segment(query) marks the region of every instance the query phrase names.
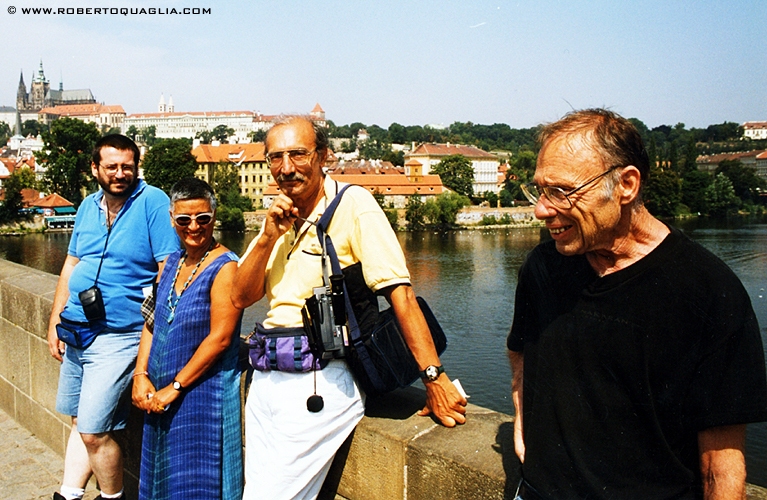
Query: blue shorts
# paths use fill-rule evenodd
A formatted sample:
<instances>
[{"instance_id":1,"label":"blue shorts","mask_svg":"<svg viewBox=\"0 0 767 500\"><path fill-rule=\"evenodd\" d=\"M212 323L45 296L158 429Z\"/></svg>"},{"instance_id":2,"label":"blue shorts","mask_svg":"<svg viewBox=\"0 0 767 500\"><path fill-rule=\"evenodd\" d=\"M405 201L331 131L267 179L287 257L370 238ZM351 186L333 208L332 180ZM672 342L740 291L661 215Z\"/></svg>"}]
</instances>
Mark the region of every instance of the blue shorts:
<instances>
[{"instance_id":1,"label":"blue shorts","mask_svg":"<svg viewBox=\"0 0 767 500\"><path fill-rule=\"evenodd\" d=\"M140 338L140 332L118 333L106 331L101 333L87 349L79 349L67 346L61 367L56 405L56 409L59 413L77 417L77 428L80 433L97 434L125 428L131 403L131 396L128 390L132 379Z\"/></svg>"}]
</instances>

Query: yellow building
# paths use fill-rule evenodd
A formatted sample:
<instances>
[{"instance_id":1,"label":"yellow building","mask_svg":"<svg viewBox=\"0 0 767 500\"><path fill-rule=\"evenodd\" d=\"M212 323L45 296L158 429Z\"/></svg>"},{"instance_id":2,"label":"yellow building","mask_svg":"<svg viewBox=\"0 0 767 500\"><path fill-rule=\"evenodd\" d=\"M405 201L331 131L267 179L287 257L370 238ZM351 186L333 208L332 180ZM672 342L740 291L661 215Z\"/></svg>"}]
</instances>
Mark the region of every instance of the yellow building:
<instances>
[{"instance_id":1,"label":"yellow building","mask_svg":"<svg viewBox=\"0 0 767 500\"><path fill-rule=\"evenodd\" d=\"M238 170L240 180L241 194L250 198L253 202L254 209L263 206L263 195L266 188L273 180L264 155L264 143L236 144L226 144L216 145L202 144L193 149L192 153L197 158L198 168L195 174L196 177L212 184L213 173L219 164L233 164Z\"/></svg>"}]
</instances>

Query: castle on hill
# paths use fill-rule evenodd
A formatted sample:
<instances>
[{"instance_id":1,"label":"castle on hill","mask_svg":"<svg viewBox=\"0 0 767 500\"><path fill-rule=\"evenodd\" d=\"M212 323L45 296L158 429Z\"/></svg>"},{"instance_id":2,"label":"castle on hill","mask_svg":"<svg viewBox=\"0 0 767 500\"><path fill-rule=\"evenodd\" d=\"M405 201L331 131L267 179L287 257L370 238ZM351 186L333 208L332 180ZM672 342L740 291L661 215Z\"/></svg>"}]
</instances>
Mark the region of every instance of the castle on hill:
<instances>
[{"instance_id":1,"label":"castle on hill","mask_svg":"<svg viewBox=\"0 0 767 500\"><path fill-rule=\"evenodd\" d=\"M37 73L33 75L29 91L27 93L27 88L23 78L23 71L21 74L17 93L16 108L19 112L37 112L42 109L62 105L85 104L95 104L96 100L89 89L63 90L63 82L59 82L59 90L51 89L49 80L45 76L41 60Z\"/></svg>"}]
</instances>

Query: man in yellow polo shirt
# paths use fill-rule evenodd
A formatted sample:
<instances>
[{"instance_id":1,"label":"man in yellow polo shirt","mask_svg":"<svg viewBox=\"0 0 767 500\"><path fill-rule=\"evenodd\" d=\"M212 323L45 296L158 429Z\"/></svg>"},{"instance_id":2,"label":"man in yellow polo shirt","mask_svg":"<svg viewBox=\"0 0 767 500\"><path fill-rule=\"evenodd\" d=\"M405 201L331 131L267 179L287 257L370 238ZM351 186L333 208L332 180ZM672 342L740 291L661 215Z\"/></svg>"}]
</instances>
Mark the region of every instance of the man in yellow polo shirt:
<instances>
[{"instance_id":1,"label":"man in yellow polo shirt","mask_svg":"<svg viewBox=\"0 0 767 500\"><path fill-rule=\"evenodd\" d=\"M323 369L303 372L268 370L255 371L246 405L246 482L244 499L268 498L273 499L316 498L337 450L365 413L362 396L344 360L331 360ZM237 307L246 307L267 296L271 308L263 326L268 329L303 327L301 309L315 287L322 286L321 250L314 223L344 185L324 175L322 169L328 150L326 131L303 117L288 117L270 129L265 142L267 159L281 192L270 207L259 236L252 242L242 259L234 281L232 300ZM342 268L362 261L367 285L391 303L409 346L422 371L427 393L426 405L419 415L432 414L446 426L451 427L465 422L465 398L461 396L445 374L409 282L409 275L402 250L384 214L370 193L363 189L351 188L344 195L328 228ZM307 411L307 397L320 393L324 402L320 411Z\"/></svg>"}]
</instances>

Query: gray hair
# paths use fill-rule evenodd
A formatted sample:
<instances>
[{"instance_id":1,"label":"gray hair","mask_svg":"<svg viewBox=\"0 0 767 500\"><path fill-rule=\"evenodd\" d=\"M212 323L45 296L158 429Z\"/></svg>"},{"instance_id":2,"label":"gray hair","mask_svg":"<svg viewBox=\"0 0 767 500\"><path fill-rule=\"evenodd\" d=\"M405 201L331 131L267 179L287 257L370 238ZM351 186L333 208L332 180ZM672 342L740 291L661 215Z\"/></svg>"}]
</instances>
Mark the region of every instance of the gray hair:
<instances>
[{"instance_id":1,"label":"gray hair","mask_svg":"<svg viewBox=\"0 0 767 500\"><path fill-rule=\"evenodd\" d=\"M217 203L214 191L208 183L195 177L187 177L176 182L171 188L170 195L171 207L178 201L194 199L205 199L208 201L212 211L216 210Z\"/></svg>"}]
</instances>

